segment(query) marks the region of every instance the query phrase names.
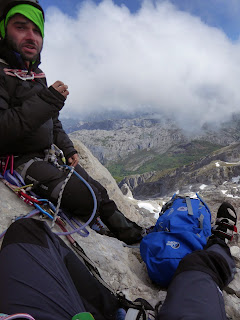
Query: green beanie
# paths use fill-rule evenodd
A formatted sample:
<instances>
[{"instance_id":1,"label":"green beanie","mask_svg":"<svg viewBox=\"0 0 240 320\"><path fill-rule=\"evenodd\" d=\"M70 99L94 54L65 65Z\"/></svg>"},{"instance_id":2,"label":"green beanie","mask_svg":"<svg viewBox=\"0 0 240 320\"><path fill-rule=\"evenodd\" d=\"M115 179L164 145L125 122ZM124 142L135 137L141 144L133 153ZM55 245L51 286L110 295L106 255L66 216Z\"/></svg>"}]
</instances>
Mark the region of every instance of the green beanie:
<instances>
[{"instance_id":1,"label":"green beanie","mask_svg":"<svg viewBox=\"0 0 240 320\"><path fill-rule=\"evenodd\" d=\"M0 23L0 33L3 39L4 38L5 38L7 24L10 18L16 14L20 14L24 16L33 22L39 29L43 39L44 37L44 20L42 12L37 8L31 5L27 4L19 4L10 9L7 14L5 18Z\"/></svg>"}]
</instances>

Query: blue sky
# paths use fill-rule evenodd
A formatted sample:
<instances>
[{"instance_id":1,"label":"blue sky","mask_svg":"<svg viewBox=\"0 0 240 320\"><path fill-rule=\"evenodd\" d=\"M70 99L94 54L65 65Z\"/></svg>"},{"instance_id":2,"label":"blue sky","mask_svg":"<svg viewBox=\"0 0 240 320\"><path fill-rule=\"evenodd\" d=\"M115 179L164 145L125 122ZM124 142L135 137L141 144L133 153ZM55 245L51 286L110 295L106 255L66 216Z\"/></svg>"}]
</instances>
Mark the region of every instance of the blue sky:
<instances>
[{"instance_id":1,"label":"blue sky","mask_svg":"<svg viewBox=\"0 0 240 320\"><path fill-rule=\"evenodd\" d=\"M202 21L209 25L220 29L224 31L227 36L234 41L239 38L240 32L240 0L167 0L174 4L178 9L183 11L188 12L193 15L200 17ZM41 3L45 10L50 6L55 6L62 10L66 13L72 16L75 16L78 8L85 0L42 0ZM141 8L143 0L114 0L113 2L119 6L125 5L129 9L131 13L135 13ZM155 4L166 0L146 0ZM91 0L98 4L103 0Z\"/></svg>"}]
</instances>

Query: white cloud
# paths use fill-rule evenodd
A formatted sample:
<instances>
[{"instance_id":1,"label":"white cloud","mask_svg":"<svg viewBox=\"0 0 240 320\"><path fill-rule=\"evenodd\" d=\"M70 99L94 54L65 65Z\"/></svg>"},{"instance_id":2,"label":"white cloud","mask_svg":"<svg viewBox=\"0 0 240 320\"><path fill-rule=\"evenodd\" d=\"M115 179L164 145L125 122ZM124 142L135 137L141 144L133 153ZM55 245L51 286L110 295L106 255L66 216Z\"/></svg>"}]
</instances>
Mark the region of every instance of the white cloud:
<instances>
[{"instance_id":1,"label":"white cloud","mask_svg":"<svg viewBox=\"0 0 240 320\"><path fill-rule=\"evenodd\" d=\"M43 62L42 66L48 77L49 84L58 79L68 83L70 94L63 112L69 115L74 111L83 114L90 111L105 109L131 111L152 109L176 118L180 123L185 124L189 127L198 127L206 121L219 122L228 118L232 112L238 112L240 104L239 80L240 76L240 43L232 43L220 30L205 25L200 19L189 14L178 10L172 5L165 2L152 5L150 1L145 1L137 14L132 15L125 6L119 7L113 4L111 0L105 0L98 5L88 1L80 8L76 20L53 8L49 9L46 13L46 32L45 45L42 57Z\"/></svg>"}]
</instances>

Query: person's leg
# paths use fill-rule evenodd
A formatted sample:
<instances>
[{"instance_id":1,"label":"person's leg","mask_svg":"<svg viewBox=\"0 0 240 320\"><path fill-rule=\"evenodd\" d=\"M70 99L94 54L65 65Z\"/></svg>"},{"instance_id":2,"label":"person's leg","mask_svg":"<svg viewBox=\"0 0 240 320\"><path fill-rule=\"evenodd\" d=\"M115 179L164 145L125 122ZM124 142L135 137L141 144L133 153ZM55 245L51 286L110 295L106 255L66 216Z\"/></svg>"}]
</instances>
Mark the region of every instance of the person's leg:
<instances>
[{"instance_id":1,"label":"person's leg","mask_svg":"<svg viewBox=\"0 0 240 320\"><path fill-rule=\"evenodd\" d=\"M67 176L68 171L62 171L49 162L43 161L34 161L31 165L27 170L26 174L25 179L26 184L33 183L34 185L34 192L44 198L48 199L54 203L56 203L59 195L60 190ZM67 183L64 190L61 202L62 207L68 210L71 214L76 215L82 217L86 220L89 218L92 212L94 204L93 203L93 198L89 190L85 184L78 178L73 174L70 179ZM89 176L84 175L84 179L87 180L94 192L97 200L98 208L101 201L101 194L95 186L88 180L91 180ZM85 172L81 171L81 175Z\"/></svg>"},{"instance_id":2,"label":"person's leg","mask_svg":"<svg viewBox=\"0 0 240 320\"><path fill-rule=\"evenodd\" d=\"M173 278L168 289L166 299L158 315L158 320L186 320L190 319L199 320L225 320L227 319L221 290L232 280L235 273L235 264L230 252L230 250L225 241L231 239L233 232L237 229L232 226L236 226L237 216L233 207L227 203L223 203L218 210L217 219L217 227L212 230L213 234L210 238L204 250L196 251L184 257L180 263Z\"/></svg>"},{"instance_id":3,"label":"person's leg","mask_svg":"<svg viewBox=\"0 0 240 320\"><path fill-rule=\"evenodd\" d=\"M223 246L219 244L214 244L207 249L202 251L197 251L186 256L180 263L176 272L175 276L170 284L167 293L167 297L159 313L158 318L160 320L185 320L189 319L200 320L227 320L221 289L232 280L235 266L228 247L223 242Z\"/></svg>"},{"instance_id":4,"label":"person's leg","mask_svg":"<svg viewBox=\"0 0 240 320\"><path fill-rule=\"evenodd\" d=\"M143 229L136 224L125 217L118 209L114 201L110 199L106 190L100 183L90 177L86 171L78 164L75 169L77 173L87 181L93 190L97 200L98 213L102 221L117 238L129 244L131 244L141 240ZM68 173L61 171L48 162L42 161L35 161L27 170L25 180L27 184L35 181L34 191L41 196L47 198L52 202L56 203L60 189ZM86 185L74 174L73 174L65 186L61 203L63 209L65 209L73 215L79 217L85 221L87 221L91 215L94 203L91 193Z\"/></svg>"},{"instance_id":5,"label":"person's leg","mask_svg":"<svg viewBox=\"0 0 240 320\"><path fill-rule=\"evenodd\" d=\"M45 223L34 219L23 219L17 221L10 226L5 236L0 254L0 281L1 285L0 302L0 310L7 314L11 314L19 312L29 313L38 320L70 320L75 314L86 311L91 312L96 320L111 320L115 319L115 315L118 305L117 299L91 275L86 267L64 243L60 238L53 234Z\"/></svg>"},{"instance_id":6,"label":"person's leg","mask_svg":"<svg viewBox=\"0 0 240 320\"><path fill-rule=\"evenodd\" d=\"M10 226L5 236L0 253L0 282L1 286L0 297L0 311L7 314L12 314L20 312L28 313L39 320L54 320L58 319L67 320L71 319L76 314L85 311L84 305L80 298L67 269L63 262L64 255L66 254L66 249L62 247L44 223L40 221L29 219L23 219L17 221Z\"/></svg>"},{"instance_id":7,"label":"person's leg","mask_svg":"<svg viewBox=\"0 0 240 320\"><path fill-rule=\"evenodd\" d=\"M78 165L75 170L92 186L97 190L98 194L97 196L99 205L98 210L102 221L117 238L129 244L134 243L141 240L142 234L143 229L135 223L130 220L123 215L118 209L114 201L109 198L107 191L99 182L91 178L87 173L82 167Z\"/></svg>"},{"instance_id":8,"label":"person's leg","mask_svg":"<svg viewBox=\"0 0 240 320\"><path fill-rule=\"evenodd\" d=\"M128 244L136 243L142 239L143 229L135 223L130 220L123 215L118 209L114 201L109 198L107 191L99 182L91 178L87 173L81 166L77 165L75 169L78 174L82 177L90 184L94 191L98 201L98 209L99 215L102 221L108 228L119 240L123 241ZM65 188L64 195L67 199L71 198L78 199L79 189L75 188L79 183L79 179L75 177L72 177ZM79 207L81 209L80 202L78 208L74 212L75 216L79 216Z\"/></svg>"}]
</instances>

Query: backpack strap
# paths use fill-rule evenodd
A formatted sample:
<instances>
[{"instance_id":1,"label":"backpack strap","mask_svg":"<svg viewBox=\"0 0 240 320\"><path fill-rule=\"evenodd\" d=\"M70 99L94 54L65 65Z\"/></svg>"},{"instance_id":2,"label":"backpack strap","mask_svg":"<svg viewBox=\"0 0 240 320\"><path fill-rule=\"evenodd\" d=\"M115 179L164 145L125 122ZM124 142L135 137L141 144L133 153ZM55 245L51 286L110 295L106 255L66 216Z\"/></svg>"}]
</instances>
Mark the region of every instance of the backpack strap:
<instances>
[{"instance_id":1,"label":"backpack strap","mask_svg":"<svg viewBox=\"0 0 240 320\"><path fill-rule=\"evenodd\" d=\"M199 221L199 226L202 230L203 228L203 226L204 216L205 215L201 214L198 219Z\"/></svg>"},{"instance_id":2,"label":"backpack strap","mask_svg":"<svg viewBox=\"0 0 240 320\"><path fill-rule=\"evenodd\" d=\"M129 308L127 311L126 315L124 320L135 320L137 319L139 314L139 310L137 309Z\"/></svg>"},{"instance_id":3,"label":"backpack strap","mask_svg":"<svg viewBox=\"0 0 240 320\"><path fill-rule=\"evenodd\" d=\"M189 196L187 196L185 197L187 206L188 212L189 215L193 215L193 211L191 203L191 200ZM202 229L203 229L203 226L204 216L205 215L201 214L198 219L199 221L199 228ZM200 201L201 203L201 199L199 199Z\"/></svg>"},{"instance_id":4,"label":"backpack strap","mask_svg":"<svg viewBox=\"0 0 240 320\"><path fill-rule=\"evenodd\" d=\"M185 197L188 211L188 215L193 215L193 211L191 203L191 200L189 196L187 196Z\"/></svg>"}]
</instances>

